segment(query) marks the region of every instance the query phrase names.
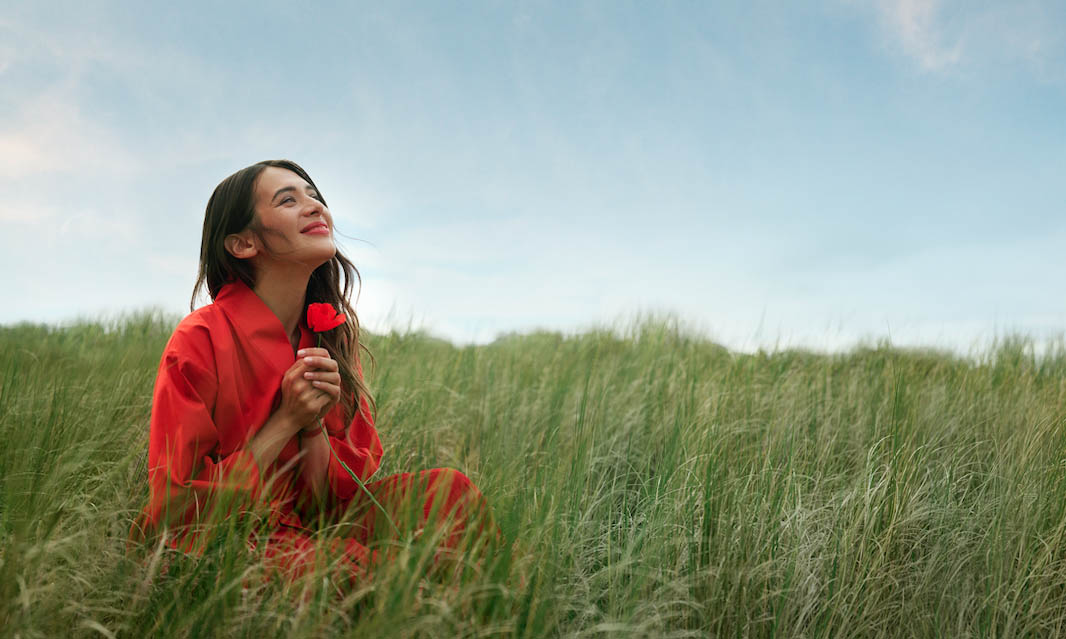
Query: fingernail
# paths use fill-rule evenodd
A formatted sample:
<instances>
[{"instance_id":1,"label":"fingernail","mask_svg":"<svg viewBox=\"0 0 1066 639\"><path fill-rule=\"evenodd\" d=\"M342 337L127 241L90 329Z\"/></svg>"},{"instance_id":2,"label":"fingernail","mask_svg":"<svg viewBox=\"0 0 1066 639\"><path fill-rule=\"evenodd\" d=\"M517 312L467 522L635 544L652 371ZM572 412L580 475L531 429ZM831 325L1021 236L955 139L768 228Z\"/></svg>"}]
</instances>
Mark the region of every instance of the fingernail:
<instances>
[{"instance_id":1,"label":"fingernail","mask_svg":"<svg viewBox=\"0 0 1066 639\"><path fill-rule=\"evenodd\" d=\"M306 350L305 349L301 349L297 351L297 356L302 356L305 354Z\"/></svg>"},{"instance_id":2,"label":"fingernail","mask_svg":"<svg viewBox=\"0 0 1066 639\"><path fill-rule=\"evenodd\" d=\"M307 363L312 363L313 361L312 357L307 357L303 360Z\"/></svg>"}]
</instances>

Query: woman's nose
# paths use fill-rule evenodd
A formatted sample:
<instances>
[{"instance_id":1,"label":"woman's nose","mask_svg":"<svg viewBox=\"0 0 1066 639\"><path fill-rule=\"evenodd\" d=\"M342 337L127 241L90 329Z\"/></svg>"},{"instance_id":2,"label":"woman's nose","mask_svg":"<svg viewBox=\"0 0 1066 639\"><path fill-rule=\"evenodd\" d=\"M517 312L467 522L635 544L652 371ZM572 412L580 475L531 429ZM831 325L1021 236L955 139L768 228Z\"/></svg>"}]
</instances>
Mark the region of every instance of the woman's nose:
<instances>
[{"instance_id":1,"label":"woman's nose","mask_svg":"<svg viewBox=\"0 0 1066 639\"><path fill-rule=\"evenodd\" d=\"M304 215L324 214L325 208L326 208L324 204L315 198L308 198L308 202L304 211Z\"/></svg>"}]
</instances>

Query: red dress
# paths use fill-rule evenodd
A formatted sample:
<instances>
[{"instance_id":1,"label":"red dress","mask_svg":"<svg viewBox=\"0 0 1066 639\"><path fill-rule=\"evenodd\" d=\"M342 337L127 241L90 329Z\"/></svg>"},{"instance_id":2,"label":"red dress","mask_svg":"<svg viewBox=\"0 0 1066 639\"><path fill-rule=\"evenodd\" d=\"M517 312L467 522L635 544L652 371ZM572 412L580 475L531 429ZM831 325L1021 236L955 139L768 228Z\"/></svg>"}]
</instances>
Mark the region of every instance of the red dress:
<instances>
[{"instance_id":1,"label":"red dress","mask_svg":"<svg viewBox=\"0 0 1066 639\"><path fill-rule=\"evenodd\" d=\"M263 528L251 541L252 545L266 542L265 555L297 574L314 559L311 519L321 515L334 520L347 509L364 514L334 546L349 558L354 575L363 572L377 557L365 547L376 526L385 525L366 496L338 462L338 456L366 483L380 465L383 449L366 403L348 424L340 402L323 418L334 451L328 465L328 504L318 511L298 471L299 437L290 438L271 467L261 470L245 447L280 404L282 375L295 363L295 353L280 320L248 286L238 281L224 285L212 304L199 308L180 322L164 350L154 388L148 460L150 500L130 532L135 541L168 528L172 531L171 546L189 553L202 554L207 539L199 524L229 516L234 511L266 510ZM485 526L488 512L481 494L463 474L450 469L435 469L414 475L406 473L366 484L379 502L391 509L405 499L421 501L422 525L432 515L447 528L446 544L454 544L474 516ZM299 348L315 347L315 337L301 319Z\"/></svg>"}]
</instances>

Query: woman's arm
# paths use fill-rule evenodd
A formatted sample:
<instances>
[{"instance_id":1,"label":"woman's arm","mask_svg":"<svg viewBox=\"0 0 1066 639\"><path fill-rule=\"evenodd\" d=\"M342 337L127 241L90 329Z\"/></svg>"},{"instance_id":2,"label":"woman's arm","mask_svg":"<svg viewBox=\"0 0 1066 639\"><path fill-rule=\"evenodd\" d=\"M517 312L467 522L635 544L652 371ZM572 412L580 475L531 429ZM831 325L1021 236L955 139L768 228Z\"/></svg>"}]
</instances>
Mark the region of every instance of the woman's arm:
<instances>
[{"instance_id":1,"label":"woman's arm","mask_svg":"<svg viewBox=\"0 0 1066 639\"><path fill-rule=\"evenodd\" d=\"M147 534L173 523L193 523L215 514L223 517L233 509L242 510L256 498L260 485L260 475L254 455L246 449L239 449L224 457L212 453L220 438L212 413L218 390L208 334L201 326L177 330L162 357L154 388L149 442L148 469L151 493L150 502L134 526L133 537Z\"/></svg>"},{"instance_id":2,"label":"woman's arm","mask_svg":"<svg viewBox=\"0 0 1066 639\"><path fill-rule=\"evenodd\" d=\"M383 449L372 419L366 398L360 398L360 409L351 421L346 424L342 419L340 410L336 411L325 420L333 450L328 461L326 476L329 494L342 502L346 502L359 490L358 486L345 469L344 465L351 469L363 482L368 481L380 465Z\"/></svg>"},{"instance_id":3,"label":"woman's arm","mask_svg":"<svg viewBox=\"0 0 1066 639\"><path fill-rule=\"evenodd\" d=\"M360 489L343 465L347 465L364 482L369 480L379 466L382 454L382 447L369 415L369 407L365 398L361 401L362 409L351 422L345 423L340 409L332 411L323 421L329 438L328 443L319 428L301 431L301 452L302 514L310 519L323 514L329 519L342 513L350 500Z\"/></svg>"},{"instance_id":4,"label":"woman's arm","mask_svg":"<svg viewBox=\"0 0 1066 639\"><path fill-rule=\"evenodd\" d=\"M321 502L327 490L327 473L330 461L330 449L320 430L316 428L312 431L300 431L301 465L301 473L303 480L309 487L316 503Z\"/></svg>"},{"instance_id":5,"label":"woman's arm","mask_svg":"<svg viewBox=\"0 0 1066 639\"><path fill-rule=\"evenodd\" d=\"M279 409L273 413L265 424L245 447L252 455L259 469L262 473L273 464L286 444L299 429L290 416Z\"/></svg>"}]
</instances>

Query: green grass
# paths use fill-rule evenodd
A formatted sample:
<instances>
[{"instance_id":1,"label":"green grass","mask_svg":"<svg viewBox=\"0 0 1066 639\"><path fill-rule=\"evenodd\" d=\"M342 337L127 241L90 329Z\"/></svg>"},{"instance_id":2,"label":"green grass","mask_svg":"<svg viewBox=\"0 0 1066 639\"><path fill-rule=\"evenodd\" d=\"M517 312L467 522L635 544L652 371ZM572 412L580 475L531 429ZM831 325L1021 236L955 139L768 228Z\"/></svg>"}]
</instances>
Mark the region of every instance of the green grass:
<instances>
[{"instance_id":1,"label":"green grass","mask_svg":"<svg viewBox=\"0 0 1066 639\"><path fill-rule=\"evenodd\" d=\"M426 544L400 540L395 561L355 590L338 592L324 569L290 586L262 580L262 566L244 550L238 526L221 532L215 547L200 561L152 548L126 553L129 522L146 502L147 428L155 369L175 319L143 312L108 322L87 321L65 328L23 325L0 328L0 628L5 636L220 636L233 637L402 636L1047 637L1066 634L1066 349L1060 341L1038 356L1031 341L1015 336L969 358L877 345L834 356L792 351L739 355L687 334L670 320L640 320L620 336L605 330L567 337L549 333L509 337L489 346L458 348L416 333L367 337L379 363L368 377L379 403L378 427L387 452L382 474L442 466L466 472L489 498L505 542L499 553L455 578L426 579Z\"/></svg>"}]
</instances>

